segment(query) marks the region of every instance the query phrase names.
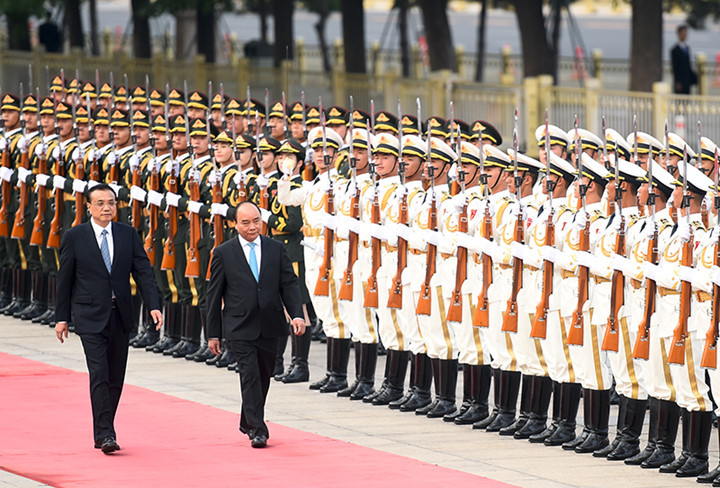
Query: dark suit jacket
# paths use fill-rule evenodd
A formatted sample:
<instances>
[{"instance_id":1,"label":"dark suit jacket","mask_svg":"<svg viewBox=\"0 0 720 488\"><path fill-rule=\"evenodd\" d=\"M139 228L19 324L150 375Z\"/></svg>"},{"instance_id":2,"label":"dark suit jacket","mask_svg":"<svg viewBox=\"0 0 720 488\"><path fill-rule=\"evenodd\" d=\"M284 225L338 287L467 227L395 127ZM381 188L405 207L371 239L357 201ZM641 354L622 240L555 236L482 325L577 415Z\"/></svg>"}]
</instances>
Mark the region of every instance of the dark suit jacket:
<instances>
[{"instance_id":1,"label":"dark suit jacket","mask_svg":"<svg viewBox=\"0 0 720 488\"><path fill-rule=\"evenodd\" d=\"M208 289L207 334L208 338L224 338L228 340L241 340L252 341L262 336L266 338L281 337L288 334L287 322L283 310L283 304L292 318L303 317L299 283L283 245L277 241L261 236L261 256L259 282L254 278L238 238L227 241L214 249L211 267L211 277Z\"/></svg>"},{"instance_id":2,"label":"dark suit jacket","mask_svg":"<svg viewBox=\"0 0 720 488\"><path fill-rule=\"evenodd\" d=\"M145 305L151 310L160 309L153 271L136 229L123 223L112 222L112 234L114 246L112 272L108 274L91 223L87 222L66 231L61 242L59 271L57 277L56 305L55 314L57 321L70 321L72 312L72 321L78 334L101 332L108 322L112 306L112 294L114 290L123 326L126 331L131 330L134 325L129 278L131 274L139 288Z\"/></svg>"},{"instance_id":3,"label":"dark suit jacket","mask_svg":"<svg viewBox=\"0 0 720 488\"><path fill-rule=\"evenodd\" d=\"M687 51L677 43L671 50L671 56L674 80L675 84L679 83L682 85L682 89L678 90L677 85L673 87L675 92L689 94L691 86L697 84L697 76L691 66L691 62L689 52L689 47Z\"/></svg>"}]
</instances>

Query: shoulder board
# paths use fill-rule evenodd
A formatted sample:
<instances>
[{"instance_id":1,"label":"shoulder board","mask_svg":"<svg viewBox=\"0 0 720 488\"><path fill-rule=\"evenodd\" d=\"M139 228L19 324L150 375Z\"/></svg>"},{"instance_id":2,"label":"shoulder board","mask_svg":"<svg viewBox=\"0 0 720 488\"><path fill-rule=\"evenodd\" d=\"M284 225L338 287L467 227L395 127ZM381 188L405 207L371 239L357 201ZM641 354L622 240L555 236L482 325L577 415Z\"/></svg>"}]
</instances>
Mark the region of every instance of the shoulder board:
<instances>
[{"instance_id":1,"label":"shoulder board","mask_svg":"<svg viewBox=\"0 0 720 488\"><path fill-rule=\"evenodd\" d=\"M701 221L691 221L691 226L692 224L693 229L698 230L706 230L706 229L704 225Z\"/></svg>"}]
</instances>

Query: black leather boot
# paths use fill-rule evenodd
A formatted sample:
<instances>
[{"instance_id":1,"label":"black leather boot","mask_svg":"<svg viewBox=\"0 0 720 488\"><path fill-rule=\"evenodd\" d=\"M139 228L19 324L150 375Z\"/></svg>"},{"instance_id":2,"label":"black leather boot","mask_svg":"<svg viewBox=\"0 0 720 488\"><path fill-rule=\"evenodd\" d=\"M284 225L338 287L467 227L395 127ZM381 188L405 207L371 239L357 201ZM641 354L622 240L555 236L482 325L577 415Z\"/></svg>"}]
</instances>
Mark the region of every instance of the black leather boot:
<instances>
[{"instance_id":1,"label":"black leather boot","mask_svg":"<svg viewBox=\"0 0 720 488\"><path fill-rule=\"evenodd\" d=\"M330 377L331 372L332 358L332 346L333 338L326 338L326 375L318 381L314 382L309 385L309 389L314 390L318 390L327 383Z\"/></svg>"},{"instance_id":2,"label":"black leather boot","mask_svg":"<svg viewBox=\"0 0 720 488\"><path fill-rule=\"evenodd\" d=\"M161 352L165 356L171 356L177 350L179 350L185 347L185 343L190 339L186 331L189 312L189 306L185 305L180 305L179 322L176 329L178 331L179 339L175 344L170 347L165 347Z\"/></svg>"},{"instance_id":3,"label":"black leather boot","mask_svg":"<svg viewBox=\"0 0 720 488\"><path fill-rule=\"evenodd\" d=\"M681 410L677 403L666 400L657 400L658 404L657 411L657 431L656 448L650 457L641 463L641 467L647 469L657 469L664 465L672 463L675 459L675 443L678 429Z\"/></svg>"},{"instance_id":4,"label":"black leather boot","mask_svg":"<svg viewBox=\"0 0 720 488\"><path fill-rule=\"evenodd\" d=\"M515 433L513 438L520 439L527 439L533 435L539 434L545 430L547 426L547 414L553 390L553 382L550 377L532 376L530 415L528 421L519 429Z\"/></svg>"},{"instance_id":5,"label":"black leather boot","mask_svg":"<svg viewBox=\"0 0 720 488\"><path fill-rule=\"evenodd\" d=\"M690 412L685 409L678 406L680 412L680 416L682 420L682 437L681 441L682 445L681 450L681 455L671 462L663 465L659 468L659 472L664 473L676 473L678 469L684 465L690 455L689 450L690 424Z\"/></svg>"},{"instance_id":6,"label":"black leather boot","mask_svg":"<svg viewBox=\"0 0 720 488\"><path fill-rule=\"evenodd\" d=\"M199 307L195 306L188 306L186 316L184 346L181 348L175 350L172 354L172 358L183 358L189 354L192 354L198 350L200 346L200 341L202 329L201 313Z\"/></svg>"},{"instance_id":7,"label":"black leather boot","mask_svg":"<svg viewBox=\"0 0 720 488\"><path fill-rule=\"evenodd\" d=\"M39 323L49 325L55 322L55 316L56 286L56 276L48 274L46 278L47 286L48 308L46 312L32 321L34 323Z\"/></svg>"},{"instance_id":8,"label":"black leather boot","mask_svg":"<svg viewBox=\"0 0 720 488\"><path fill-rule=\"evenodd\" d=\"M470 408L472 400L472 374L471 365L467 364L462 364L459 366L462 370L463 376L463 400L461 406L451 413L443 417L443 421L448 422L454 422L454 419L466 413L466 411Z\"/></svg>"},{"instance_id":9,"label":"black leather boot","mask_svg":"<svg viewBox=\"0 0 720 488\"><path fill-rule=\"evenodd\" d=\"M223 340L220 342L223 346L223 351L221 355L217 357L216 361L212 364L217 368L226 368L231 370L235 369L230 367L236 363L234 355L227 344L227 341ZM206 360L206 364L211 365L209 364Z\"/></svg>"},{"instance_id":10,"label":"black leather boot","mask_svg":"<svg viewBox=\"0 0 720 488\"><path fill-rule=\"evenodd\" d=\"M549 426L546 427L543 431L528 438L529 442L534 443L542 443L556 431L561 418L561 413L562 405L561 401L562 393L562 384L557 382L553 381L552 406L552 420Z\"/></svg>"},{"instance_id":11,"label":"black leather boot","mask_svg":"<svg viewBox=\"0 0 720 488\"><path fill-rule=\"evenodd\" d=\"M395 410L399 409L401 405L409 400L412 395L415 388L416 362L415 355L409 352L409 356L410 370L408 375L409 377L409 384L407 389L403 396L396 400L392 401L388 403L388 407Z\"/></svg>"},{"instance_id":12,"label":"black leather boot","mask_svg":"<svg viewBox=\"0 0 720 488\"><path fill-rule=\"evenodd\" d=\"M713 411L692 411L690 414L689 455L685 463L675 473L676 477L695 477L708 472L708 449L709 441L712 434Z\"/></svg>"},{"instance_id":13,"label":"black leather boot","mask_svg":"<svg viewBox=\"0 0 720 488\"><path fill-rule=\"evenodd\" d=\"M456 402L456 396L458 369L458 362L456 359L448 360L441 359L439 362L440 370L440 401L436 404L434 408L427 413L427 418L440 418L453 412L457 409Z\"/></svg>"},{"instance_id":14,"label":"black leather boot","mask_svg":"<svg viewBox=\"0 0 720 488\"><path fill-rule=\"evenodd\" d=\"M1 269L0 270L0 310L8 306L12 301L12 270L6 267Z\"/></svg>"},{"instance_id":15,"label":"black leather boot","mask_svg":"<svg viewBox=\"0 0 720 488\"><path fill-rule=\"evenodd\" d=\"M499 430L499 434L505 436L513 435L526 424L530 416L531 404L532 377L524 375L522 375L520 402L520 413L513 423Z\"/></svg>"},{"instance_id":16,"label":"black leather boot","mask_svg":"<svg viewBox=\"0 0 720 488\"><path fill-rule=\"evenodd\" d=\"M159 331L157 331L150 315L150 311L143 305L143 319L145 326L144 333L133 342L131 342L131 346L135 348L145 348L148 346L157 342L159 338Z\"/></svg>"},{"instance_id":17,"label":"black leather boot","mask_svg":"<svg viewBox=\"0 0 720 488\"><path fill-rule=\"evenodd\" d=\"M632 465L640 465L654 453L657 444L658 430L658 416L659 400L652 397L648 397L650 416L649 414L648 442L645 448L636 455L625 459L625 464Z\"/></svg>"},{"instance_id":18,"label":"black leather boot","mask_svg":"<svg viewBox=\"0 0 720 488\"><path fill-rule=\"evenodd\" d=\"M608 430L610 402L610 390L602 390L584 389L584 395L583 402L588 403L586 411L590 420L588 423L589 433L585 440L573 450L577 453L592 453L609 445Z\"/></svg>"},{"instance_id":19,"label":"black leather boot","mask_svg":"<svg viewBox=\"0 0 720 488\"><path fill-rule=\"evenodd\" d=\"M23 320L31 320L43 314L47 309L47 304L45 276L41 271L30 272L31 280L31 301L30 305L21 311L17 312L14 316Z\"/></svg>"},{"instance_id":20,"label":"black leather boot","mask_svg":"<svg viewBox=\"0 0 720 488\"><path fill-rule=\"evenodd\" d=\"M500 378L500 406L498 414L493 422L487 427L486 431L491 432L497 432L506 427L513 425L515 421L517 405L517 400L519 393L521 378L521 372L501 371Z\"/></svg>"},{"instance_id":21,"label":"black leather boot","mask_svg":"<svg viewBox=\"0 0 720 488\"><path fill-rule=\"evenodd\" d=\"M200 325L199 346L197 350L185 356L185 360L196 362L205 362L205 360L213 356L207 344L207 324L206 322L207 312L205 308L200 308L199 313Z\"/></svg>"},{"instance_id":22,"label":"black leather boot","mask_svg":"<svg viewBox=\"0 0 720 488\"><path fill-rule=\"evenodd\" d=\"M166 319L164 337L160 339L157 343L147 346L145 350L155 353L161 353L165 350L174 347L180 340L182 325L182 305L178 303L167 302Z\"/></svg>"},{"instance_id":23,"label":"black leather boot","mask_svg":"<svg viewBox=\"0 0 720 488\"><path fill-rule=\"evenodd\" d=\"M390 367L390 361L386 360L385 362L385 366L383 375L383 379L379 388L375 389L374 386L374 373L373 376L373 388L371 392L366 395L362 398L363 403L371 403L379 396L384 393L384 392L388 386L388 382ZM378 341L378 351L377 356L385 356L389 353L383 347L382 343ZM383 354L380 354L381 350L383 351Z\"/></svg>"},{"instance_id":24,"label":"black leather boot","mask_svg":"<svg viewBox=\"0 0 720 488\"><path fill-rule=\"evenodd\" d=\"M618 417L615 437L609 445L593 452L593 457L606 458L618 445L622 439L622 426L624 426L625 422L626 407L627 405L625 396L616 394L618 407ZM611 392L611 403L612 401L613 393L614 389Z\"/></svg>"},{"instance_id":25,"label":"black leather boot","mask_svg":"<svg viewBox=\"0 0 720 488\"><path fill-rule=\"evenodd\" d=\"M281 376L284 372L284 353L286 349L288 340L287 336L279 339L277 343L277 349L274 369L272 375L275 376Z\"/></svg>"},{"instance_id":26,"label":"black leather boot","mask_svg":"<svg viewBox=\"0 0 720 488\"><path fill-rule=\"evenodd\" d=\"M349 397L357 387L360 381L361 371L361 343L358 341L353 341L353 349L355 372L355 380L345 388L342 389L337 392L337 396L342 397Z\"/></svg>"},{"instance_id":27,"label":"black leather boot","mask_svg":"<svg viewBox=\"0 0 720 488\"><path fill-rule=\"evenodd\" d=\"M620 432L620 441L616 447L607 456L607 460L624 460L640 453L639 443L645 416L645 411L647 410L648 400L640 400L629 398L625 398L625 409L624 424Z\"/></svg>"},{"instance_id":28,"label":"black leather boot","mask_svg":"<svg viewBox=\"0 0 720 488\"><path fill-rule=\"evenodd\" d=\"M375 371L376 369L378 353L378 343L362 343L360 349L361 354L360 361L360 366L361 374L358 385L354 391L350 395L350 400L363 400L374 392Z\"/></svg>"},{"instance_id":29,"label":"black leather boot","mask_svg":"<svg viewBox=\"0 0 720 488\"><path fill-rule=\"evenodd\" d=\"M404 386L410 352L408 351L401 351L388 349L387 353L388 375L386 382L387 386L383 392L372 400L372 405L388 405L392 402L403 398Z\"/></svg>"},{"instance_id":30,"label":"black leather boot","mask_svg":"<svg viewBox=\"0 0 720 488\"><path fill-rule=\"evenodd\" d=\"M293 353L294 355L292 365L292 369L283 377L281 381L286 384L293 383L309 382L309 370L308 363L309 351L312 340L311 334L305 333L299 336L292 334Z\"/></svg>"},{"instance_id":31,"label":"black leather boot","mask_svg":"<svg viewBox=\"0 0 720 488\"><path fill-rule=\"evenodd\" d=\"M415 364L415 373L413 381L414 384L412 393L409 399L400 405L399 410L403 412L415 411L416 409L425 407L431 403L431 389L433 377L433 372L431 360L425 353L415 354L414 360Z\"/></svg>"},{"instance_id":32,"label":"black leather boot","mask_svg":"<svg viewBox=\"0 0 720 488\"><path fill-rule=\"evenodd\" d=\"M327 383L320 388L320 393L335 393L347 386L347 368L351 344L351 339L336 339L332 341L331 373Z\"/></svg>"},{"instance_id":33,"label":"black leather boot","mask_svg":"<svg viewBox=\"0 0 720 488\"><path fill-rule=\"evenodd\" d=\"M440 387L440 359L436 358L431 358L432 374L433 387L435 395L433 400L423 407L415 409L415 415L425 415L429 412L439 403L440 399L441 392Z\"/></svg>"},{"instance_id":34,"label":"black leather boot","mask_svg":"<svg viewBox=\"0 0 720 488\"><path fill-rule=\"evenodd\" d=\"M561 404L561 410L560 419L555 430L544 442L545 445L552 446L561 446L565 450L573 450L585 440L582 434L576 438L576 419L582 392L581 384L577 383L563 383L558 385L560 390ZM565 444L569 444L568 448Z\"/></svg>"},{"instance_id":35,"label":"black leather boot","mask_svg":"<svg viewBox=\"0 0 720 488\"><path fill-rule=\"evenodd\" d=\"M473 365L471 368L471 401L470 408L464 413L453 420L457 425L467 425L476 423L488 417L489 413L488 400L492 376L492 369L490 365Z\"/></svg>"},{"instance_id":36,"label":"black leather boot","mask_svg":"<svg viewBox=\"0 0 720 488\"><path fill-rule=\"evenodd\" d=\"M500 397L500 382L501 370L496 368L492 369L493 397L494 406L492 412L484 419L474 423L472 429L486 429L495 419L499 413Z\"/></svg>"},{"instance_id":37,"label":"black leather boot","mask_svg":"<svg viewBox=\"0 0 720 488\"><path fill-rule=\"evenodd\" d=\"M699 483L713 483L715 486L715 480L718 480L718 484L720 485L720 463L716 468L712 470L705 474L702 474L698 476L696 481ZM720 440L720 435L718 436ZM720 430L719 433L720 434Z\"/></svg>"},{"instance_id":38,"label":"black leather boot","mask_svg":"<svg viewBox=\"0 0 720 488\"><path fill-rule=\"evenodd\" d=\"M14 314L23 310L30 304L30 293L31 287L29 271L20 269L14 269L14 291L13 302L1 311L5 316L13 316Z\"/></svg>"}]
</instances>

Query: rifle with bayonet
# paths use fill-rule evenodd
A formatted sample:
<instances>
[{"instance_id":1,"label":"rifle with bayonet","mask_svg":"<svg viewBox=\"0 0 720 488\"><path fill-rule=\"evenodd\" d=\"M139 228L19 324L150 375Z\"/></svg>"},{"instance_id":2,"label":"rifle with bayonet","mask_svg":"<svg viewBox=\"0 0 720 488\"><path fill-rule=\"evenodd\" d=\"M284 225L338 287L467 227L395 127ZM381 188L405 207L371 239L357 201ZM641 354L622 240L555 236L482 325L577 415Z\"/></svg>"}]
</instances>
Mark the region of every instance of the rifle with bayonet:
<instances>
[{"instance_id":1,"label":"rifle with bayonet","mask_svg":"<svg viewBox=\"0 0 720 488\"><path fill-rule=\"evenodd\" d=\"M507 332L516 333L518 328L518 307L517 298L523 282L523 269L524 263L522 259L516 255L513 260L513 273L511 295L508 300L506 310L503 316L502 328L502 332ZM518 210L513 244L517 246L524 246L524 229L525 225L521 199L521 191L522 179L518 174L518 111L516 108L515 112L513 137L514 159L514 167L513 174Z\"/></svg>"},{"instance_id":2,"label":"rifle with bayonet","mask_svg":"<svg viewBox=\"0 0 720 488\"><path fill-rule=\"evenodd\" d=\"M269 210L269 196L267 188L268 184L266 182L265 186L258 185L259 198L258 205L261 209ZM259 175L265 179L264 163L261 150L260 149L260 134L255 138L256 146L256 161L258 168ZM268 224L263 220L261 228L261 235L267 235L268 231ZM255 116L256 125L259 125L259 117L258 112L256 109Z\"/></svg>"},{"instance_id":3,"label":"rifle with bayonet","mask_svg":"<svg viewBox=\"0 0 720 488\"><path fill-rule=\"evenodd\" d=\"M2 181L2 204L0 207L0 237L8 237L10 234L10 226L9 219L12 187L10 181L3 178ZM12 171L12 165L10 159L10 155L11 149L10 144L10 140L6 138L6 146L1 157L1 163L3 168L6 168L5 171ZM0 125L4 130L3 136L4 138L7 132L4 126L4 119Z\"/></svg>"},{"instance_id":4,"label":"rifle with bayonet","mask_svg":"<svg viewBox=\"0 0 720 488\"><path fill-rule=\"evenodd\" d=\"M716 369L717 365L717 351L718 339L720 336L720 286L717 282L717 280L713 280L712 315L712 322L706 334L705 344L701 360L701 367ZM716 147L714 157L714 182L715 192L718 192L718 172L720 169L718 151ZM720 227L716 227L716 232L718 232L718 241L715 246L714 267L720 267ZM720 195L716 194L714 198L714 207L720 216ZM703 151L701 146L700 151Z\"/></svg>"},{"instance_id":5,"label":"rifle with bayonet","mask_svg":"<svg viewBox=\"0 0 720 488\"><path fill-rule=\"evenodd\" d=\"M140 159L137 155L137 137L135 133L134 112L132 101L130 99L129 108L130 130L132 149L132 154L131 158L134 157L136 162L131 169L132 175L132 185L141 188L142 186L142 178L140 172ZM132 226L140 233L142 222L142 215L143 211L142 202L133 198L131 204L131 214ZM129 87L127 81L127 75L125 75L125 80L126 90L128 90L128 98L130 94ZM149 94L146 94L149 99Z\"/></svg>"},{"instance_id":6,"label":"rifle with bayonet","mask_svg":"<svg viewBox=\"0 0 720 488\"><path fill-rule=\"evenodd\" d=\"M427 241L425 278L421 286L420 293L416 309L416 313L420 315L430 315L432 310L431 287L431 280L435 273L436 265L437 245ZM427 151L426 158L427 172L430 183L430 204L427 230L430 232L437 232L437 204L435 192L434 177L434 168L431 163L431 135L430 126L428 123L427 130Z\"/></svg>"},{"instance_id":7,"label":"rifle with bayonet","mask_svg":"<svg viewBox=\"0 0 720 488\"><path fill-rule=\"evenodd\" d=\"M473 326L480 327L489 327L489 308L488 289L493 280L492 271L492 260L487 252L481 252L479 257L481 266L482 278L482 285L478 300L472 320ZM480 226L481 236L487 242L492 241L492 218L490 210L490 196L487 176L485 173L485 155L483 145L483 141L482 124L479 124L478 133L478 138L480 146L480 183L483 191L484 207L482 219Z\"/></svg>"},{"instance_id":8,"label":"rifle with bayonet","mask_svg":"<svg viewBox=\"0 0 720 488\"><path fill-rule=\"evenodd\" d=\"M28 188L23 178L19 178L19 188L20 194L19 201L19 205L15 215L11 237L15 239L24 239L25 235L25 212L28 200ZM20 112L21 132L23 139L25 136L25 122L22 116L24 105L24 87L22 81L20 84ZM26 141L26 149L23 153L21 150L21 156L20 167L29 171L30 168L28 150L29 141ZM30 75L32 71L30 67ZM32 77L30 81L32 84Z\"/></svg>"},{"instance_id":9,"label":"rifle with bayonet","mask_svg":"<svg viewBox=\"0 0 720 488\"><path fill-rule=\"evenodd\" d=\"M178 226L178 208L172 205L168 205L166 213L167 232L161 264L161 270L175 270L176 258L175 254L176 250L174 241L177 234ZM170 148L169 155L169 167L167 185L168 189L168 193L178 194L178 180L179 174L178 163L175 161L173 148ZM169 136L169 108L168 101L166 98L165 105L165 127L166 135ZM169 84L166 84L166 93L169 93Z\"/></svg>"},{"instance_id":10,"label":"rifle with bayonet","mask_svg":"<svg viewBox=\"0 0 720 488\"><path fill-rule=\"evenodd\" d=\"M348 239L348 261L338 293L338 298L344 300L352 300L353 296L354 280L353 269L358 257L359 236L356 230L350 229ZM350 134L349 139L350 146L348 155L352 178L351 182L353 193L351 200L351 213L350 218L359 221L360 215L360 190L357 184L357 161L354 155L354 121L352 117L352 112L354 109L354 101L352 96L350 96L350 109L351 113L349 130Z\"/></svg>"},{"instance_id":11,"label":"rifle with bayonet","mask_svg":"<svg viewBox=\"0 0 720 488\"><path fill-rule=\"evenodd\" d=\"M85 177L85 171L84 160L85 154L79 139L79 129L76 120L76 99L80 96L79 71L76 70L75 78L78 82L77 92L73 95L73 103L72 107L73 117L73 125L74 135L77 142L78 159L75 165L75 180L84 181ZM72 227L74 227L81 224L83 216L85 212L84 203L84 196L82 192L75 192L75 215ZM91 115L88 111L88 124L90 124Z\"/></svg>"},{"instance_id":12,"label":"rifle with bayonet","mask_svg":"<svg viewBox=\"0 0 720 488\"><path fill-rule=\"evenodd\" d=\"M313 181L313 174L312 161L310 157L310 144L308 140L308 131L306 121L306 114L305 93L303 90L301 93L302 119L302 123L303 137L306 143L306 148L304 166L302 173L303 181Z\"/></svg>"},{"instance_id":13,"label":"rifle with bayonet","mask_svg":"<svg viewBox=\"0 0 720 488\"><path fill-rule=\"evenodd\" d=\"M214 158L214 149L212 146L212 140L210 124L210 112L208 109L207 118L207 134L208 148L211 162L214 164L215 178L212 188L212 200L213 204L223 204L222 185L222 174ZM207 270L206 279L209 281L211 273L211 265L213 252L217 247L223 243L224 237L224 224L222 215L216 215L213 215L213 247L210 254L210 259ZM221 111L224 112L224 96L221 96ZM208 91L212 93L212 85L210 81L208 84ZM223 86L221 83L220 88L223 94Z\"/></svg>"},{"instance_id":14,"label":"rifle with bayonet","mask_svg":"<svg viewBox=\"0 0 720 488\"><path fill-rule=\"evenodd\" d=\"M189 212L189 217L190 223L187 260L185 271L185 277L192 278L200 278L200 269L199 252L198 248L201 237L201 224L199 214L194 212ZM199 179L200 173L196 166L194 155L194 150L191 141L188 116L185 117L185 129L187 144L187 149L191 162L191 167L188 172L189 179L188 182L189 195L190 201L199 202L201 197L200 192ZM187 83L185 82L184 90L185 102L185 106L188 107L188 98Z\"/></svg>"},{"instance_id":15,"label":"rifle with bayonet","mask_svg":"<svg viewBox=\"0 0 720 488\"><path fill-rule=\"evenodd\" d=\"M150 161L151 166L148 187L150 191L159 192L159 178L158 165L156 159L157 155L155 139L152 132L153 118L151 115L151 103L149 83L149 79L146 74L145 90L147 95L147 104L146 109L149 117L150 133L149 143L152 157ZM153 204L149 204L148 213L148 230L144 242L144 248L153 267L155 263L155 245L156 239L155 235L158 229L159 213L159 208Z\"/></svg>"},{"instance_id":16,"label":"rifle with bayonet","mask_svg":"<svg viewBox=\"0 0 720 488\"><path fill-rule=\"evenodd\" d=\"M47 240L46 247L55 249L59 249L62 229L62 218L64 202L64 191L59 188L55 188L54 207L54 215L50 225L50 231ZM64 146L61 139L60 132L60 126L58 125L57 108L57 102L55 102L54 112L55 120L55 130L57 137L58 156L55 163L56 163L54 174L56 176L65 177L64 162ZM63 88L65 85L64 72L61 68L61 76Z\"/></svg>"},{"instance_id":17,"label":"rifle with bayonet","mask_svg":"<svg viewBox=\"0 0 720 488\"><path fill-rule=\"evenodd\" d=\"M36 187L37 197L37 212L33 222L33 227L30 238L30 245L37 246L42 246L44 242L44 235L45 215L47 208L47 189L38 183ZM41 154L38 158L38 175L47 175L47 153L48 149L44 132L40 126L41 138ZM40 111L41 101L39 94L39 87L36 87L36 94L38 106L38 111Z\"/></svg>"},{"instance_id":18,"label":"rifle with bayonet","mask_svg":"<svg viewBox=\"0 0 720 488\"><path fill-rule=\"evenodd\" d=\"M462 322L462 287L467 278L467 265L468 249L464 246L458 243L457 250L456 277L455 286L453 290L446 317L447 321L456 322ZM460 153L456 152L458 158L456 162L457 166L457 181L460 186L460 191L463 196L463 205L458 218L459 222L457 232L461 234L468 234L468 203L465 194L465 173L462 166Z\"/></svg>"},{"instance_id":19,"label":"rifle with bayonet","mask_svg":"<svg viewBox=\"0 0 720 488\"><path fill-rule=\"evenodd\" d=\"M323 259L314 291L314 295L325 296L330 296L330 284L332 265L332 259L334 239L334 229L326 223L324 227L324 250ZM322 131L322 140L323 162L326 168L326 172L328 180L326 192L325 206L326 218L331 219L335 218L333 183L330 175L331 159L327 152L326 126L324 113L322 109L322 98L319 102L320 108L320 116Z\"/></svg>"},{"instance_id":20,"label":"rifle with bayonet","mask_svg":"<svg viewBox=\"0 0 720 488\"><path fill-rule=\"evenodd\" d=\"M381 249L382 243L379 237L373 235L371 238L371 271L367 283L364 300L364 307L377 308L379 299L378 294L378 287L377 274L381 264ZM373 188L373 199L371 204L370 223L372 227L377 228L380 222L380 211L379 188L378 182L380 177L377 173L375 164L371 159L369 166ZM369 138L369 145L371 149L375 136L374 117ZM374 108L374 103L371 99L371 104Z\"/></svg>"}]
</instances>

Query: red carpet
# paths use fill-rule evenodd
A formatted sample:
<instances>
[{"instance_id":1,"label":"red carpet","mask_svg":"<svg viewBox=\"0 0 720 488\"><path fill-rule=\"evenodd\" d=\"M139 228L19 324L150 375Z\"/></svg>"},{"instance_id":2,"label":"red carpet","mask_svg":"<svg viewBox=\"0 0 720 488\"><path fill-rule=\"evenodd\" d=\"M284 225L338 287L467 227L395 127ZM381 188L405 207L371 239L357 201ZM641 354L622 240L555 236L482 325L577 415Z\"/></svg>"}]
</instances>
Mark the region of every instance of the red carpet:
<instances>
[{"instance_id":1,"label":"red carpet","mask_svg":"<svg viewBox=\"0 0 720 488\"><path fill-rule=\"evenodd\" d=\"M91 419L87 375L14 356L0 353L0 469L57 487L194 487L231 486L354 487L446 486L507 487L511 485L278 425L271 425L271 443L267 449L252 449L246 437L237 432L238 415L142 388L126 385L116 423L122 450L109 457L92 448Z\"/></svg>"}]
</instances>

